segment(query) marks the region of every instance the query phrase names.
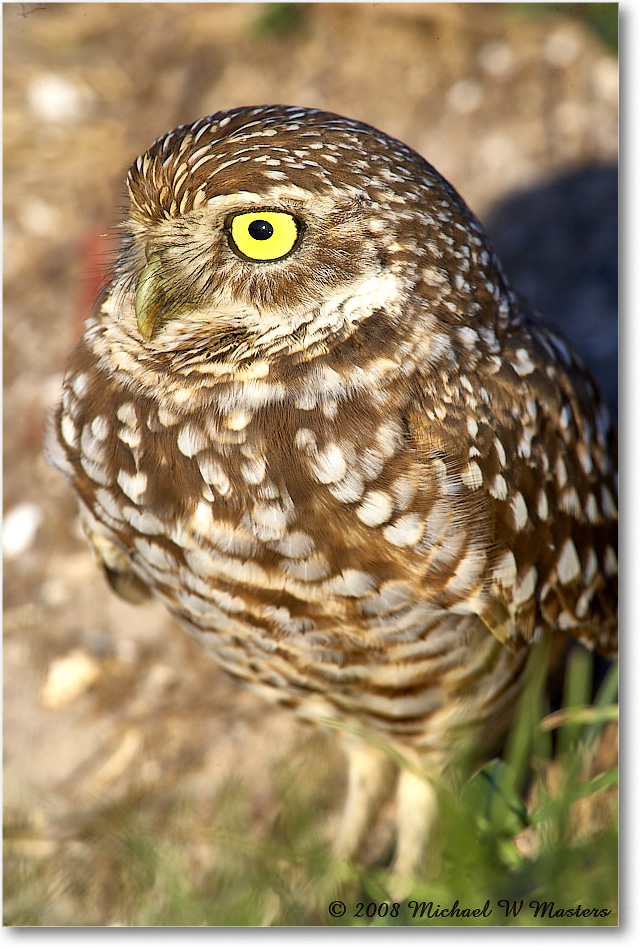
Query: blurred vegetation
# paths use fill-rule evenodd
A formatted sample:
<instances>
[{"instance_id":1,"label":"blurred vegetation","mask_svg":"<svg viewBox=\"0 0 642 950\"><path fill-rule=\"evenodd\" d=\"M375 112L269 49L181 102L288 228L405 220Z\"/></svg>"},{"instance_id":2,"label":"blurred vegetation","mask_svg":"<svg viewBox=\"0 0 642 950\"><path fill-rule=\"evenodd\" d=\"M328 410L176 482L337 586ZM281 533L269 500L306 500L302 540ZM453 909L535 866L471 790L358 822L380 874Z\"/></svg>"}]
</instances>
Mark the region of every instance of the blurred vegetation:
<instances>
[{"instance_id":1,"label":"blurred vegetation","mask_svg":"<svg viewBox=\"0 0 642 950\"><path fill-rule=\"evenodd\" d=\"M508 15L529 16L540 16L563 15L572 17L584 23L597 34L609 50L618 55L619 3L581 2L579 3L519 3L507 4L505 9ZM264 3L255 23L254 32L258 37L279 36L294 33L304 25L306 14L306 5L294 2Z\"/></svg>"},{"instance_id":2,"label":"blurred vegetation","mask_svg":"<svg viewBox=\"0 0 642 950\"><path fill-rule=\"evenodd\" d=\"M619 3L588 2L588 3L518 3L510 5L514 13L520 15L537 16L561 14L575 18L586 24L593 32L597 34L609 51L616 55L618 51L619 21Z\"/></svg>"},{"instance_id":3,"label":"blurred vegetation","mask_svg":"<svg viewBox=\"0 0 642 950\"><path fill-rule=\"evenodd\" d=\"M617 55L619 42L619 5L615 3L601 3L584 3L576 5L582 9L575 11L602 39L608 48Z\"/></svg>"},{"instance_id":4,"label":"blurred vegetation","mask_svg":"<svg viewBox=\"0 0 642 950\"><path fill-rule=\"evenodd\" d=\"M288 35L295 32L303 26L305 15L305 6L298 3L264 3L255 23L254 30L255 34L260 37Z\"/></svg>"},{"instance_id":5,"label":"blurred vegetation","mask_svg":"<svg viewBox=\"0 0 642 950\"><path fill-rule=\"evenodd\" d=\"M614 715L618 670L612 666L591 704L592 657L577 650L568 663L562 712L550 716L544 699L541 657L536 656L520 710L501 759L494 759L468 781L458 799L441 792L441 823L433 846L432 875L407 884L403 901L394 895L398 885L387 868L339 864L329 854L326 831L337 804L325 780L323 756L302 757L280 765L276 777L283 804L267 833L256 835L247 791L232 781L216 799L216 819L205 836L195 830L189 802L168 790L96 808L49 844L26 819L13 818L5 830L4 893L5 925L115 925L197 926L201 925L504 926L614 926L617 921L617 770L607 766L588 772L587 766ZM552 917L537 911L530 901L554 901L554 909L603 908L611 912L605 918ZM430 909L450 908L457 900L460 908L491 908L487 918L427 918ZM329 902L339 900L347 906L345 917L333 918L328 912Z\"/></svg>"}]
</instances>

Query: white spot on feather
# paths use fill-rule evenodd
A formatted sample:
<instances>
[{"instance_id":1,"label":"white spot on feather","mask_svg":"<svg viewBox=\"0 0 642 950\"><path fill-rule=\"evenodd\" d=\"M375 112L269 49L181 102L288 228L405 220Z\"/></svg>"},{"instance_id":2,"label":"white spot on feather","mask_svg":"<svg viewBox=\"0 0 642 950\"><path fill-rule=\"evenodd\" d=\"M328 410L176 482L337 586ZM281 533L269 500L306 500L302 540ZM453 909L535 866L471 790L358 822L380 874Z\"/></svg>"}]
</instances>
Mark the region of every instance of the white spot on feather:
<instances>
[{"instance_id":1,"label":"white spot on feather","mask_svg":"<svg viewBox=\"0 0 642 950\"><path fill-rule=\"evenodd\" d=\"M420 516L414 513L409 513L399 517L396 521L389 525L384 529L384 537L391 543L397 546L410 546L418 543L422 536L425 522Z\"/></svg>"},{"instance_id":2,"label":"white spot on feather","mask_svg":"<svg viewBox=\"0 0 642 950\"><path fill-rule=\"evenodd\" d=\"M345 477L338 482L329 486L330 493L338 500L345 503L356 502L362 497L365 487L363 477L357 472L353 471L347 473Z\"/></svg>"},{"instance_id":3,"label":"white spot on feather","mask_svg":"<svg viewBox=\"0 0 642 950\"><path fill-rule=\"evenodd\" d=\"M206 537L211 535L214 527L214 520L211 506L205 502L199 502L194 510L190 520L190 527L196 532Z\"/></svg>"},{"instance_id":4,"label":"white spot on feather","mask_svg":"<svg viewBox=\"0 0 642 950\"><path fill-rule=\"evenodd\" d=\"M67 445L73 448L76 448L77 438L77 427L69 414L63 413L61 417L60 430L63 438Z\"/></svg>"},{"instance_id":5,"label":"white spot on feather","mask_svg":"<svg viewBox=\"0 0 642 950\"><path fill-rule=\"evenodd\" d=\"M104 465L106 458L106 447L102 441L96 439L92 433L92 426L85 424L82 429L80 443L81 452L98 464Z\"/></svg>"},{"instance_id":6,"label":"white spot on feather","mask_svg":"<svg viewBox=\"0 0 642 950\"><path fill-rule=\"evenodd\" d=\"M83 372L80 372L73 377L70 383L71 388L75 394L79 399L83 399L87 394L89 387L89 378L87 374Z\"/></svg>"},{"instance_id":7,"label":"white spot on feather","mask_svg":"<svg viewBox=\"0 0 642 950\"><path fill-rule=\"evenodd\" d=\"M538 577L537 569L533 566L523 573L514 590L513 597L515 604L519 605L529 600L534 593Z\"/></svg>"},{"instance_id":8,"label":"white spot on feather","mask_svg":"<svg viewBox=\"0 0 642 950\"><path fill-rule=\"evenodd\" d=\"M598 509L597 501L594 494L592 492L587 495L585 506L585 512L587 517L592 524L601 524L602 518Z\"/></svg>"},{"instance_id":9,"label":"white spot on feather","mask_svg":"<svg viewBox=\"0 0 642 950\"><path fill-rule=\"evenodd\" d=\"M581 572L581 566L577 552L573 542L569 537L564 544L557 561L557 572L559 580L563 584L571 583Z\"/></svg>"},{"instance_id":10,"label":"white spot on feather","mask_svg":"<svg viewBox=\"0 0 642 950\"><path fill-rule=\"evenodd\" d=\"M409 507L415 495L416 489L415 479L410 473L406 473L398 477L391 484L390 489L392 497L397 508L402 511Z\"/></svg>"},{"instance_id":11,"label":"white spot on feather","mask_svg":"<svg viewBox=\"0 0 642 950\"><path fill-rule=\"evenodd\" d=\"M150 542L142 538L137 538L134 542L136 549L143 558L152 565L163 570L175 570L177 566L176 559L171 555L162 547L154 542Z\"/></svg>"},{"instance_id":12,"label":"white spot on feather","mask_svg":"<svg viewBox=\"0 0 642 950\"><path fill-rule=\"evenodd\" d=\"M499 462L503 468L506 464L506 455L504 447L502 443L499 438L495 437L494 442Z\"/></svg>"},{"instance_id":13,"label":"white spot on feather","mask_svg":"<svg viewBox=\"0 0 642 950\"><path fill-rule=\"evenodd\" d=\"M91 479L101 485L107 487L111 485L113 481L110 472L106 466L98 463L86 456L81 456L80 460L82 468Z\"/></svg>"},{"instance_id":14,"label":"white spot on feather","mask_svg":"<svg viewBox=\"0 0 642 950\"><path fill-rule=\"evenodd\" d=\"M73 475L74 469L67 457L65 450L58 440L56 431L51 426L46 437L46 453L49 460L57 470L68 477Z\"/></svg>"},{"instance_id":15,"label":"white spot on feather","mask_svg":"<svg viewBox=\"0 0 642 950\"><path fill-rule=\"evenodd\" d=\"M576 445L576 453L581 466L585 474L590 475L593 470L592 458L587 446L582 442L578 442Z\"/></svg>"},{"instance_id":16,"label":"white spot on feather","mask_svg":"<svg viewBox=\"0 0 642 950\"><path fill-rule=\"evenodd\" d=\"M345 569L341 574L327 582L325 586L330 593L342 596L355 597L361 597L370 592L376 585L376 579L369 573L353 569Z\"/></svg>"},{"instance_id":17,"label":"white spot on feather","mask_svg":"<svg viewBox=\"0 0 642 950\"><path fill-rule=\"evenodd\" d=\"M306 557L313 551L315 546L313 538L307 533L300 531L295 531L287 535L282 539L273 543L271 547L279 553L287 557L298 558L302 558Z\"/></svg>"},{"instance_id":18,"label":"white spot on feather","mask_svg":"<svg viewBox=\"0 0 642 950\"><path fill-rule=\"evenodd\" d=\"M464 484L472 490L475 490L481 487L483 483L483 477L479 465L475 462L471 460L463 471L461 477Z\"/></svg>"},{"instance_id":19,"label":"white spot on feather","mask_svg":"<svg viewBox=\"0 0 642 950\"><path fill-rule=\"evenodd\" d=\"M203 478L206 483L215 487L220 495L224 496L228 494L231 488L229 480L223 468L217 461L206 455L197 459L199 469Z\"/></svg>"},{"instance_id":20,"label":"white spot on feather","mask_svg":"<svg viewBox=\"0 0 642 950\"><path fill-rule=\"evenodd\" d=\"M542 521L546 521L549 516L549 507L548 500L545 489L541 488L539 492L537 504L537 514Z\"/></svg>"},{"instance_id":21,"label":"white spot on feather","mask_svg":"<svg viewBox=\"0 0 642 950\"><path fill-rule=\"evenodd\" d=\"M601 493L601 504L602 512L607 519L616 519L618 514L616 506L612 495L610 491L606 486L602 486Z\"/></svg>"},{"instance_id":22,"label":"white spot on feather","mask_svg":"<svg viewBox=\"0 0 642 950\"><path fill-rule=\"evenodd\" d=\"M295 447L301 451L314 449L316 446L316 435L310 428L299 428L295 435Z\"/></svg>"},{"instance_id":23,"label":"white spot on feather","mask_svg":"<svg viewBox=\"0 0 642 950\"><path fill-rule=\"evenodd\" d=\"M368 596L360 605L361 611L368 616L377 616L396 610L405 605L410 604L417 594L412 585L405 581L389 581L380 586L380 590Z\"/></svg>"},{"instance_id":24,"label":"white spot on feather","mask_svg":"<svg viewBox=\"0 0 642 950\"><path fill-rule=\"evenodd\" d=\"M135 408L132 403L127 402L120 405L117 411L117 418L123 423L131 428L136 427L138 422Z\"/></svg>"},{"instance_id":25,"label":"white spot on feather","mask_svg":"<svg viewBox=\"0 0 642 950\"><path fill-rule=\"evenodd\" d=\"M598 562L596 554L593 548L590 548L587 553L586 558L586 562L583 569L583 576L586 583L590 584L596 575L598 568Z\"/></svg>"},{"instance_id":26,"label":"white spot on feather","mask_svg":"<svg viewBox=\"0 0 642 950\"><path fill-rule=\"evenodd\" d=\"M482 549L472 546L457 565L453 576L443 590L449 594L462 597L470 593L486 563L486 555ZM459 604L457 609L466 613L472 609L472 603L468 601Z\"/></svg>"},{"instance_id":27,"label":"white spot on feather","mask_svg":"<svg viewBox=\"0 0 642 950\"><path fill-rule=\"evenodd\" d=\"M521 531L526 525L528 520L528 510L523 496L520 492L516 492L514 496L511 498L510 505L512 515L515 528L517 531Z\"/></svg>"},{"instance_id":28,"label":"white spot on feather","mask_svg":"<svg viewBox=\"0 0 642 950\"><path fill-rule=\"evenodd\" d=\"M100 441L105 441L109 434L109 424L106 418L102 415L98 415L93 420L91 424L91 432L94 437L95 438Z\"/></svg>"},{"instance_id":29,"label":"white spot on feather","mask_svg":"<svg viewBox=\"0 0 642 950\"><path fill-rule=\"evenodd\" d=\"M492 496L499 500L506 500L508 493L508 489L506 481L503 476L498 474L494 479L488 490Z\"/></svg>"},{"instance_id":30,"label":"white spot on feather","mask_svg":"<svg viewBox=\"0 0 642 950\"><path fill-rule=\"evenodd\" d=\"M180 417L176 413L161 405L157 409L158 419L162 426L170 427L180 422Z\"/></svg>"},{"instance_id":31,"label":"white spot on feather","mask_svg":"<svg viewBox=\"0 0 642 950\"><path fill-rule=\"evenodd\" d=\"M372 480L376 479L383 469L383 460L379 455L368 449L364 451L359 460L361 473L368 480Z\"/></svg>"},{"instance_id":32,"label":"white spot on feather","mask_svg":"<svg viewBox=\"0 0 642 950\"><path fill-rule=\"evenodd\" d=\"M237 411L230 413L225 420L226 427L231 430L238 431L247 427L253 416L252 411L242 410L237 410Z\"/></svg>"},{"instance_id":33,"label":"white spot on feather","mask_svg":"<svg viewBox=\"0 0 642 950\"><path fill-rule=\"evenodd\" d=\"M560 505L561 509L579 519L582 515L582 511L579 497L575 487L569 487L562 495Z\"/></svg>"},{"instance_id":34,"label":"white spot on feather","mask_svg":"<svg viewBox=\"0 0 642 950\"><path fill-rule=\"evenodd\" d=\"M391 498L386 492L371 490L364 496L362 505L357 509L356 513L360 520L365 524L372 527L379 525L388 520L392 513L393 508Z\"/></svg>"},{"instance_id":35,"label":"white spot on feather","mask_svg":"<svg viewBox=\"0 0 642 950\"><path fill-rule=\"evenodd\" d=\"M288 575L297 579L308 582L317 581L327 577L330 569L327 559L322 553L315 553L308 558L299 560L297 559L291 559L281 562L279 566L282 571Z\"/></svg>"},{"instance_id":36,"label":"white spot on feather","mask_svg":"<svg viewBox=\"0 0 642 950\"><path fill-rule=\"evenodd\" d=\"M607 576L616 576L618 573L618 562L616 554L612 547L609 545L606 549L604 557L604 571Z\"/></svg>"},{"instance_id":37,"label":"white spot on feather","mask_svg":"<svg viewBox=\"0 0 642 950\"><path fill-rule=\"evenodd\" d=\"M582 618L586 616L588 612L591 594L589 591L583 591L576 602L575 609L575 613L578 618Z\"/></svg>"},{"instance_id":38,"label":"white spot on feather","mask_svg":"<svg viewBox=\"0 0 642 950\"><path fill-rule=\"evenodd\" d=\"M144 509L134 508L128 505L123 505L119 512L125 520L137 531L146 535L165 535L167 532L167 525L153 514Z\"/></svg>"},{"instance_id":39,"label":"white spot on feather","mask_svg":"<svg viewBox=\"0 0 642 950\"><path fill-rule=\"evenodd\" d=\"M139 446L141 442L141 434L140 430L135 430L124 426L119 429L118 436L119 439L131 448L135 448Z\"/></svg>"},{"instance_id":40,"label":"white spot on feather","mask_svg":"<svg viewBox=\"0 0 642 950\"><path fill-rule=\"evenodd\" d=\"M185 424L180 431L177 440L178 447L182 454L190 459L200 451L207 447L209 443L207 438L203 431L190 424Z\"/></svg>"},{"instance_id":41,"label":"white spot on feather","mask_svg":"<svg viewBox=\"0 0 642 950\"><path fill-rule=\"evenodd\" d=\"M263 458L256 458L243 463L240 468L241 474L244 480L248 484L258 484L262 482L266 473L266 464Z\"/></svg>"},{"instance_id":42,"label":"white spot on feather","mask_svg":"<svg viewBox=\"0 0 642 950\"><path fill-rule=\"evenodd\" d=\"M564 487L568 480L568 475L566 466L561 456L558 456L555 466L555 470L558 486L560 489Z\"/></svg>"},{"instance_id":43,"label":"white spot on feather","mask_svg":"<svg viewBox=\"0 0 642 950\"><path fill-rule=\"evenodd\" d=\"M515 361L511 363L512 367L519 376L523 376L531 374L535 368L535 367L526 349L520 347L516 352L515 357Z\"/></svg>"},{"instance_id":44,"label":"white spot on feather","mask_svg":"<svg viewBox=\"0 0 642 950\"><path fill-rule=\"evenodd\" d=\"M122 521L123 511L121 504L115 499L113 495L104 488L100 488L95 491L95 500L104 510L107 514L117 521Z\"/></svg>"},{"instance_id":45,"label":"white spot on feather","mask_svg":"<svg viewBox=\"0 0 642 950\"><path fill-rule=\"evenodd\" d=\"M118 473L116 480L124 493L136 504L140 503L147 487L147 475L142 472L138 472L134 475L130 475L125 471L121 469Z\"/></svg>"},{"instance_id":46,"label":"white spot on feather","mask_svg":"<svg viewBox=\"0 0 642 950\"><path fill-rule=\"evenodd\" d=\"M512 588L516 582L517 570L515 559L512 551L507 551L498 562L493 571L493 581L498 583L502 588Z\"/></svg>"},{"instance_id":47,"label":"white spot on feather","mask_svg":"<svg viewBox=\"0 0 642 950\"><path fill-rule=\"evenodd\" d=\"M392 420L391 421L383 423L378 427L375 437L383 458L388 459L392 457L401 445L403 440L402 431L399 425Z\"/></svg>"},{"instance_id":48,"label":"white spot on feather","mask_svg":"<svg viewBox=\"0 0 642 950\"><path fill-rule=\"evenodd\" d=\"M323 484L335 483L341 480L346 473L347 466L345 458L339 446L335 443L330 443L310 461L310 467L316 478Z\"/></svg>"},{"instance_id":49,"label":"white spot on feather","mask_svg":"<svg viewBox=\"0 0 642 950\"><path fill-rule=\"evenodd\" d=\"M253 518L256 524L274 531L279 535L284 533L287 526L288 519L286 514L280 507L273 505L264 505L256 502L253 509Z\"/></svg>"}]
</instances>

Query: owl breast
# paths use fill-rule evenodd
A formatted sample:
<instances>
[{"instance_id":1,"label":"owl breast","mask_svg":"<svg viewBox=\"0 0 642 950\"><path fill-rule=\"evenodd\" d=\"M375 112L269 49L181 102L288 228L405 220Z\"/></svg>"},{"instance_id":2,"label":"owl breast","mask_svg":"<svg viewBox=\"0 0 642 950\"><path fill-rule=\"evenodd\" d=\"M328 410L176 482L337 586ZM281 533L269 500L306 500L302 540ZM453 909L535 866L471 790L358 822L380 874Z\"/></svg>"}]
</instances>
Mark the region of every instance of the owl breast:
<instances>
[{"instance_id":1,"label":"owl breast","mask_svg":"<svg viewBox=\"0 0 642 950\"><path fill-rule=\"evenodd\" d=\"M471 674L463 660L473 638L480 641L475 666L517 688L523 665L520 651L508 652L482 626L469 625L484 585L488 553L474 489L457 475L453 462L439 448L418 458L408 418L414 399L405 386L385 382L391 367L371 358L365 364L360 388L325 360L269 384L260 379L228 384L199 412L167 407L159 397L136 398L104 375L87 340L72 370L59 422L67 454L76 473L82 513L90 538L106 563L113 545L129 565L229 672L244 678L310 717L342 718L358 710L360 722L390 734L419 735L430 746L426 723ZM465 522L479 526L474 543L465 538ZM469 715L470 687L461 706ZM459 718L450 711L454 729Z\"/></svg>"}]
</instances>

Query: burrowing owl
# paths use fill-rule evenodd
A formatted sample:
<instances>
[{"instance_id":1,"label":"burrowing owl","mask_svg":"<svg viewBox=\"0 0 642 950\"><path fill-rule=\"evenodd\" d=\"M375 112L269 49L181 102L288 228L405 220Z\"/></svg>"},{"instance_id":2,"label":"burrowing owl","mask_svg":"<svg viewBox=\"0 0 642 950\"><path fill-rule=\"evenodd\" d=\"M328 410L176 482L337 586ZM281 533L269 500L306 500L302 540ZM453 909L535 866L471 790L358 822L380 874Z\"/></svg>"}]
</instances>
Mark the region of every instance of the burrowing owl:
<instances>
[{"instance_id":1,"label":"burrowing owl","mask_svg":"<svg viewBox=\"0 0 642 950\"><path fill-rule=\"evenodd\" d=\"M558 642L570 635L607 654L615 651L616 517L613 428L591 380L562 338L542 325L512 293L478 223L450 185L420 155L374 128L320 111L269 105L217 113L166 134L132 164L127 181L131 204L113 278L73 354L50 438L49 457L77 492L86 533L116 590L132 597L152 590L224 668L310 719L329 721L385 739L429 775L438 776L461 750L473 745L482 756L509 724L519 697L530 644L545 635ZM337 846L343 855L357 851L386 772L385 753L353 740L348 803ZM399 776L397 870L415 867L434 809L434 790L409 770Z\"/></svg>"}]
</instances>

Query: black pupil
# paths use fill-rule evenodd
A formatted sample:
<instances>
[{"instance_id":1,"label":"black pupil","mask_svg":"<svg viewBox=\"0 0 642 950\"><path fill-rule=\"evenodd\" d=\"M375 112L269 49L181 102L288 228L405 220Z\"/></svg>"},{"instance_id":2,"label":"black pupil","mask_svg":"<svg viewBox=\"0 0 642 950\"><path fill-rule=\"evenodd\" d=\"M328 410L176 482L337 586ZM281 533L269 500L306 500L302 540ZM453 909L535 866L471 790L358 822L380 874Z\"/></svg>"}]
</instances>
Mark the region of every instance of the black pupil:
<instances>
[{"instance_id":1,"label":"black pupil","mask_svg":"<svg viewBox=\"0 0 642 950\"><path fill-rule=\"evenodd\" d=\"M273 234L274 230L272 225L268 222L264 220L256 220L249 224L248 231L251 237L256 240L268 240Z\"/></svg>"}]
</instances>

